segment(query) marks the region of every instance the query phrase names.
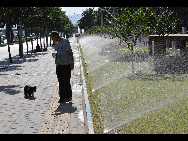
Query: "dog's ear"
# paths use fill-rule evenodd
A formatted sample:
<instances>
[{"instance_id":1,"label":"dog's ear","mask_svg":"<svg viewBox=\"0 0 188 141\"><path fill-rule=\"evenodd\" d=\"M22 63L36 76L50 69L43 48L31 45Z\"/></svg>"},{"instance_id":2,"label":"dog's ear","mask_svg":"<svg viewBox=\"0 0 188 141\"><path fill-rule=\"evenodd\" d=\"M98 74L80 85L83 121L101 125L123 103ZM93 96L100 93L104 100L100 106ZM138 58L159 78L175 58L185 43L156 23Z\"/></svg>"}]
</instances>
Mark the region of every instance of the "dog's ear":
<instances>
[{"instance_id":1,"label":"dog's ear","mask_svg":"<svg viewBox=\"0 0 188 141\"><path fill-rule=\"evenodd\" d=\"M25 85L24 89L27 90L29 89L29 86L27 85Z\"/></svg>"},{"instance_id":2,"label":"dog's ear","mask_svg":"<svg viewBox=\"0 0 188 141\"><path fill-rule=\"evenodd\" d=\"M34 86L35 89L38 87Z\"/></svg>"}]
</instances>

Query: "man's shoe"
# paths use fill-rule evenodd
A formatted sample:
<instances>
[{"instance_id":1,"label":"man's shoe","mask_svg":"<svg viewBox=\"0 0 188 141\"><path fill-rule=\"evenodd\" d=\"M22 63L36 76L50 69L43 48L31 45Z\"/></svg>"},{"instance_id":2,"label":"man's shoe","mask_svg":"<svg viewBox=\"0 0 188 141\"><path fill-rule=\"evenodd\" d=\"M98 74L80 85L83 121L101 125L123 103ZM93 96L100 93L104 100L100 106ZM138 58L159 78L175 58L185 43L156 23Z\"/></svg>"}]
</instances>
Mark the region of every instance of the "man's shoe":
<instances>
[{"instance_id":1,"label":"man's shoe","mask_svg":"<svg viewBox=\"0 0 188 141\"><path fill-rule=\"evenodd\" d=\"M69 97L67 101L70 102L68 101L72 101L72 97Z\"/></svg>"}]
</instances>

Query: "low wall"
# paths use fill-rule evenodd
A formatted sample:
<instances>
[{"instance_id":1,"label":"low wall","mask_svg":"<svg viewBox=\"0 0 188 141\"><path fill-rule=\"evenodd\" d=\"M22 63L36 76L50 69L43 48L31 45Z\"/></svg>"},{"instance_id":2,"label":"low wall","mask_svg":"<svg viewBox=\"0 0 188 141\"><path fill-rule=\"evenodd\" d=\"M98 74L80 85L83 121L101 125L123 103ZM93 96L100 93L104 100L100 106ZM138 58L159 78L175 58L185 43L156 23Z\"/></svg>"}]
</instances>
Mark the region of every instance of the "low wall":
<instances>
[{"instance_id":1,"label":"low wall","mask_svg":"<svg viewBox=\"0 0 188 141\"><path fill-rule=\"evenodd\" d=\"M154 57L153 60L154 58L153 62L154 70L158 72L165 73L188 73L188 57L171 56L162 56L160 57Z\"/></svg>"}]
</instances>

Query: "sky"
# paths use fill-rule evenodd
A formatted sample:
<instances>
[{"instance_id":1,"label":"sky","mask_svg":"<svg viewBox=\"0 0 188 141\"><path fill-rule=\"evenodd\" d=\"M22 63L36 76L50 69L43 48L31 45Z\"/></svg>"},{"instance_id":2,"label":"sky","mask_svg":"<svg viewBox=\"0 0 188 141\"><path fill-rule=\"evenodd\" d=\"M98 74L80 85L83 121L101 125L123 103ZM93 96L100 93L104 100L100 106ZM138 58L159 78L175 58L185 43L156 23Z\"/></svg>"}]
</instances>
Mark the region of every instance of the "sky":
<instances>
[{"instance_id":1,"label":"sky","mask_svg":"<svg viewBox=\"0 0 188 141\"><path fill-rule=\"evenodd\" d=\"M66 15L71 15L78 14L82 14L82 12L89 8L94 8L92 7L61 7L63 11L66 11ZM97 8L99 7L95 7L95 10L99 9Z\"/></svg>"}]
</instances>

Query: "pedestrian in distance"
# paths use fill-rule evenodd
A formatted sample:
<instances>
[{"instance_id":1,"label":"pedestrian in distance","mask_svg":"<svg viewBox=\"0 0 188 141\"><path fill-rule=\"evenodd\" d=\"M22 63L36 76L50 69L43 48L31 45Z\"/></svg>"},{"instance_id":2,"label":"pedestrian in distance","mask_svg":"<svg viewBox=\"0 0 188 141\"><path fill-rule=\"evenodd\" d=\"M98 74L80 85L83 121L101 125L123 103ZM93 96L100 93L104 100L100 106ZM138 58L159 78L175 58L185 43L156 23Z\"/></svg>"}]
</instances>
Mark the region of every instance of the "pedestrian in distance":
<instances>
[{"instance_id":1,"label":"pedestrian in distance","mask_svg":"<svg viewBox=\"0 0 188 141\"><path fill-rule=\"evenodd\" d=\"M62 102L68 102L72 100L72 92L70 82L71 74L71 70L75 69L74 68L74 59L72 50L69 42L67 39L63 38L60 37L58 32L56 31L52 31L50 35L51 39L55 42L57 42L57 43L54 47L55 51L57 51L57 53L52 53L52 57L53 55L55 57L56 71L57 76L59 84L59 94L60 98L59 103Z\"/></svg>"}]
</instances>

